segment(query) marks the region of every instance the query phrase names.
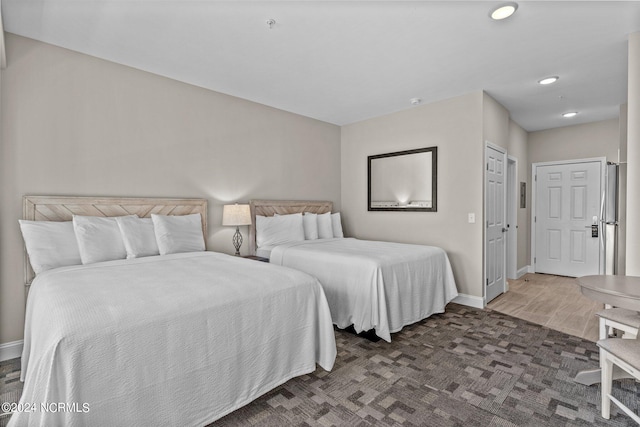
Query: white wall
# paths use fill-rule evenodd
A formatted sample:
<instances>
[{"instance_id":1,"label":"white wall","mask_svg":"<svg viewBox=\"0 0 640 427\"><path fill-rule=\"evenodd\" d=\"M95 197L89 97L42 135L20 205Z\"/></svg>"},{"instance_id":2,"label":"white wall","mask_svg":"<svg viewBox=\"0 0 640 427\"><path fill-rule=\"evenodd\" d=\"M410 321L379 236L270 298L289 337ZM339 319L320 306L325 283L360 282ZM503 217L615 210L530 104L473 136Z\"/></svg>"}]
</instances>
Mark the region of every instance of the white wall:
<instances>
[{"instance_id":1,"label":"white wall","mask_svg":"<svg viewBox=\"0 0 640 427\"><path fill-rule=\"evenodd\" d=\"M203 89L7 33L8 67L1 73L2 123L0 157L0 344L22 339L24 314L23 247L17 221L22 215L22 196L26 194L174 197L203 197L209 200L209 225L208 248L233 254L232 237L234 229L220 226L223 203L258 198L332 200L340 209L340 129L336 126Z\"/></svg>"},{"instance_id":2,"label":"white wall","mask_svg":"<svg viewBox=\"0 0 640 427\"><path fill-rule=\"evenodd\" d=\"M483 144L482 91L466 95L414 108L409 110L360 122L342 127L342 209L347 233L358 238L415 243L438 246L446 250L451 261L459 292L481 298L483 290L482 281ZM367 156L432 146L438 146L438 179L437 212L367 212ZM475 224L467 224L467 213L475 212L477 220Z\"/></svg>"}]
</instances>

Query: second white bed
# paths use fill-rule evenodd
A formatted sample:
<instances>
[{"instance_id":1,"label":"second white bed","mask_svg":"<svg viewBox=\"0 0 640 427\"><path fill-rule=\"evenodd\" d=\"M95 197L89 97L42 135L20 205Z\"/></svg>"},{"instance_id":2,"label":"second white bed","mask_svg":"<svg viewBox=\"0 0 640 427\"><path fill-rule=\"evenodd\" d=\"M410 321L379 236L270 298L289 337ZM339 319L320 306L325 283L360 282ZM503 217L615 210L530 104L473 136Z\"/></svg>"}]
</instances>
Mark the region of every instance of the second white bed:
<instances>
[{"instance_id":1,"label":"second white bed","mask_svg":"<svg viewBox=\"0 0 640 427\"><path fill-rule=\"evenodd\" d=\"M342 329L353 324L356 332L374 329L377 335L390 343L392 334L408 325L445 310L445 306L458 295L450 263L446 253L443 249L429 246L360 240L352 238L336 238L292 242L276 246L270 252L270 262L304 271L318 278L324 289L330 307L333 323Z\"/></svg>"}]
</instances>

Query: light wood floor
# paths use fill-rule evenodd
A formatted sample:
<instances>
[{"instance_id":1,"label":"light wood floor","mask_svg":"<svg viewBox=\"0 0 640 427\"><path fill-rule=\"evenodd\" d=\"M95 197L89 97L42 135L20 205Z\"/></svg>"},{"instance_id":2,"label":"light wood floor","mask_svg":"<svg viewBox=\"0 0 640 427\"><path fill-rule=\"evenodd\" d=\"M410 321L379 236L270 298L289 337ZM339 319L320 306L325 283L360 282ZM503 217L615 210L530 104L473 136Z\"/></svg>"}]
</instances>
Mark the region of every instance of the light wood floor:
<instances>
[{"instance_id":1,"label":"light wood floor","mask_svg":"<svg viewBox=\"0 0 640 427\"><path fill-rule=\"evenodd\" d=\"M602 310L603 305L587 298L582 295L579 287L573 278L541 274L527 274L518 280L509 280L509 291L490 302L487 308L573 335L594 341L598 340L598 322L595 312Z\"/></svg>"}]
</instances>

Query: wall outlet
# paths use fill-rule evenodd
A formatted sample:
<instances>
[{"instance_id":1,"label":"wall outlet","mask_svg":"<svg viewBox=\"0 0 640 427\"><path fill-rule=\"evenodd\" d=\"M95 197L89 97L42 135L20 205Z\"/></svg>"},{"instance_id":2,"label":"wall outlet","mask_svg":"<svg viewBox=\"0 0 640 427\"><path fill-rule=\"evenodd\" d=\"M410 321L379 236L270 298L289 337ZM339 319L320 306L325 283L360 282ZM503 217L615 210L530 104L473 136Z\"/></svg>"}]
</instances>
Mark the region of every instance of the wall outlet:
<instances>
[{"instance_id":1,"label":"wall outlet","mask_svg":"<svg viewBox=\"0 0 640 427\"><path fill-rule=\"evenodd\" d=\"M475 217L475 213L468 213L468 223L475 223L476 221Z\"/></svg>"}]
</instances>

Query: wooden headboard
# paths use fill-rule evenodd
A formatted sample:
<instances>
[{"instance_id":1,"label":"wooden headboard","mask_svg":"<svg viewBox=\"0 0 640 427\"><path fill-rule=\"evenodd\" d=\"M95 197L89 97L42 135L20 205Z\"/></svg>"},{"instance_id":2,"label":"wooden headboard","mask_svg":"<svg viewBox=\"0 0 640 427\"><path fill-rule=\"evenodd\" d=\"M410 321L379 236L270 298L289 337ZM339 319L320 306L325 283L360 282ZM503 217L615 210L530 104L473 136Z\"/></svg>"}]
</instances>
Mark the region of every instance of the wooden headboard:
<instances>
[{"instance_id":1,"label":"wooden headboard","mask_svg":"<svg viewBox=\"0 0 640 427\"><path fill-rule=\"evenodd\" d=\"M307 212L320 214L333 211L333 203L330 201L307 201L275 200L250 200L251 221L249 239L249 253L254 256L256 252L256 215L267 216L272 216L277 213L282 215Z\"/></svg>"},{"instance_id":2,"label":"wooden headboard","mask_svg":"<svg viewBox=\"0 0 640 427\"><path fill-rule=\"evenodd\" d=\"M137 214L141 218L149 217L153 214L168 215L183 215L201 213L203 232L206 243L207 229L207 199L153 198L88 197L56 196L23 196L23 219L34 221L70 221L74 215L109 217ZM25 248L25 284L30 284L36 274L32 270Z\"/></svg>"}]
</instances>

